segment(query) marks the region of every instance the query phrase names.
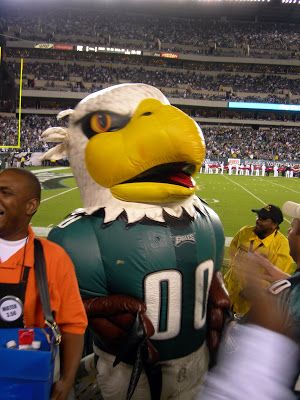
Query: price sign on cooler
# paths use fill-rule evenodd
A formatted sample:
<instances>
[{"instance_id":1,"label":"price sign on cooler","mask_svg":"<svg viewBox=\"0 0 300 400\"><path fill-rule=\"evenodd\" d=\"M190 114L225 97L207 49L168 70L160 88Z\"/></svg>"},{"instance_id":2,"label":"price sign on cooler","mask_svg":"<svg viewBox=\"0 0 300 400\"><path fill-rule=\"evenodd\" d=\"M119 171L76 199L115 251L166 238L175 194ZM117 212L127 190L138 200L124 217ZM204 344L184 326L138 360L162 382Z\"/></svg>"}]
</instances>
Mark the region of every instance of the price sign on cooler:
<instances>
[{"instance_id":1,"label":"price sign on cooler","mask_svg":"<svg viewBox=\"0 0 300 400\"><path fill-rule=\"evenodd\" d=\"M23 312L23 304L21 300L17 297L13 296L6 296L0 299L0 318L4 321L9 322L13 322L20 318L22 316Z\"/></svg>"}]
</instances>

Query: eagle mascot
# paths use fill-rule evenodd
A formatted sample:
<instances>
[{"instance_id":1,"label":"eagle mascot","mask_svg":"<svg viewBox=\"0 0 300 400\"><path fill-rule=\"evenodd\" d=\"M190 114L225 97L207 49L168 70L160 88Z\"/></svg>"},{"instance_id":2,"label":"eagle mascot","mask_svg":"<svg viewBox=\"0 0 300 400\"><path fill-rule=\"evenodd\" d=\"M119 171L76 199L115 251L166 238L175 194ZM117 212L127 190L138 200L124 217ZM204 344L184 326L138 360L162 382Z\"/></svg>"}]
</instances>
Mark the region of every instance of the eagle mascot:
<instances>
[{"instance_id":1,"label":"eagle mascot","mask_svg":"<svg viewBox=\"0 0 300 400\"><path fill-rule=\"evenodd\" d=\"M84 207L75 211L50 232L49 239L56 242L66 249L73 261L94 340L94 351L97 362L97 380L104 400L147 399L157 400L171 399L192 400L198 392L209 363L209 352L214 358L229 301L219 273L223 258L224 236L222 225L216 213L196 196L193 176L199 169L205 157L205 144L201 130L194 120L171 104L160 90L149 85L128 83L113 86L89 95L79 102L75 109L62 111L57 118L69 117L68 128L57 127L49 128L42 135L43 141L60 143L45 154L44 159L59 159L67 155L79 188Z\"/></svg>"}]
</instances>

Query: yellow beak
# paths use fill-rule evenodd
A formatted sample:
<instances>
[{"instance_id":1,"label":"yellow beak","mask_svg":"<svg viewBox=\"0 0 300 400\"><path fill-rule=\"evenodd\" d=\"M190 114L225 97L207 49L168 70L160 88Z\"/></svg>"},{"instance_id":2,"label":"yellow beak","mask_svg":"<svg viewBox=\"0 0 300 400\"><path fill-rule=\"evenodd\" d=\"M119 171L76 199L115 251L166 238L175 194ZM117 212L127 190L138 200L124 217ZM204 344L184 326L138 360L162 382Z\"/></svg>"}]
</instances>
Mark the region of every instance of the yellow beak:
<instances>
[{"instance_id":1,"label":"yellow beak","mask_svg":"<svg viewBox=\"0 0 300 400\"><path fill-rule=\"evenodd\" d=\"M113 196L124 201L150 203L168 203L177 202L195 193L195 187L190 175L183 171L178 178L159 176L160 166L163 175L165 165L175 165L177 169L174 175L178 174L178 168L188 166L193 175L198 171L205 157L205 144L201 130L194 120L175 107L163 104L159 101L154 99L146 99L141 102L127 125L118 131L100 133L92 137L87 144L85 156L87 168L93 179L100 185L110 189ZM157 171L154 177L146 173L150 170ZM185 184L185 180L190 183Z\"/></svg>"}]
</instances>

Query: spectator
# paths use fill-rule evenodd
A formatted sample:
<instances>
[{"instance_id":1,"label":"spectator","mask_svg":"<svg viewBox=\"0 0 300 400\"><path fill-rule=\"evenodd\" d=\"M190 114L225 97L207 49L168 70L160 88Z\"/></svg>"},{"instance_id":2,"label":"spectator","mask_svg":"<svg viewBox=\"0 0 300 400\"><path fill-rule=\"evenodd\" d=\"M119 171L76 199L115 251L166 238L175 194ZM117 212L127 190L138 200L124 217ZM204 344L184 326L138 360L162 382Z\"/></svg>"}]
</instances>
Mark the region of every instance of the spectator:
<instances>
[{"instance_id":1,"label":"spectator","mask_svg":"<svg viewBox=\"0 0 300 400\"><path fill-rule=\"evenodd\" d=\"M279 226L283 220L283 216L281 210L277 206L271 205L267 205L260 209L251 210L257 214L256 226L244 226L234 237L230 245L230 264L228 269L224 275L224 280L228 290L233 306L233 311L240 316L244 315L249 309L249 304L243 296L243 282L239 279L238 274L239 265L237 256L242 252L257 252L264 255L272 263L285 272L289 273L293 272L292 259L289 253L289 247L287 239L283 234L279 232Z\"/></svg>"}]
</instances>

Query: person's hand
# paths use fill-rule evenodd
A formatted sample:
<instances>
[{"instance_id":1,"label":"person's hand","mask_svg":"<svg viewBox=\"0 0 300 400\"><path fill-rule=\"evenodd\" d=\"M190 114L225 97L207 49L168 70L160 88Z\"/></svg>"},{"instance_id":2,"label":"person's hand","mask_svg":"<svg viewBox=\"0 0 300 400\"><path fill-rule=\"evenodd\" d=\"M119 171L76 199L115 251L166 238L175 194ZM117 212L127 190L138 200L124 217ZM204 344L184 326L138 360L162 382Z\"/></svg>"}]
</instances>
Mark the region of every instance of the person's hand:
<instances>
[{"instance_id":1,"label":"person's hand","mask_svg":"<svg viewBox=\"0 0 300 400\"><path fill-rule=\"evenodd\" d=\"M53 384L51 398L51 400L67 400L69 394L72 388L73 382L68 382L61 379Z\"/></svg>"},{"instance_id":2,"label":"person's hand","mask_svg":"<svg viewBox=\"0 0 300 400\"><path fill-rule=\"evenodd\" d=\"M286 279L290 277L290 275L284 272L274 265L263 255L255 252L251 253L250 252L245 254L245 262L248 262L250 269L254 267L258 274L261 269L261 275L262 279L268 282L272 283L278 280Z\"/></svg>"},{"instance_id":3,"label":"person's hand","mask_svg":"<svg viewBox=\"0 0 300 400\"><path fill-rule=\"evenodd\" d=\"M259 286L257 287L253 285L246 291L246 295L251 304L250 309L246 317L246 321L249 323L261 326L265 328L287 336L295 340L293 329L293 321L289 312L289 303L285 300L282 302L279 297L271 293L267 290Z\"/></svg>"},{"instance_id":4,"label":"person's hand","mask_svg":"<svg viewBox=\"0 0 300 400\"><path fill-rule=\"evenodd\" d=\"M261 326L265 328L293 338L292 325L292 321L289 313L288 302L281 300L279 296L274 295L267 290L270 282L280 279L285 279L290 276L284 273L276 268L267 260L262 256L255 253L246 253L239 255L239 266L238 273L243 281L243 287L242 295L250 304L250 309L246 316L246 322Z\"/></svg>"},{"instance_id":5,"label":"person's hand","mask_svg":"<svg viewBox=\"0 0 300 400\"><path fill-rule=\"evenodd\" d=\"M272 283L279 280L286 279L290 277L290 275L284 272L271 263L266 257L260 254L253 252L241 252L236 255L236 267L235 271L238 277L244 282L244 279L247 283L247 286L249 286L251 282L258 281L254 284L257 286L259 280L261 282L261 286L267 286L267 283Z\"/></svg>"}]
</instances>

